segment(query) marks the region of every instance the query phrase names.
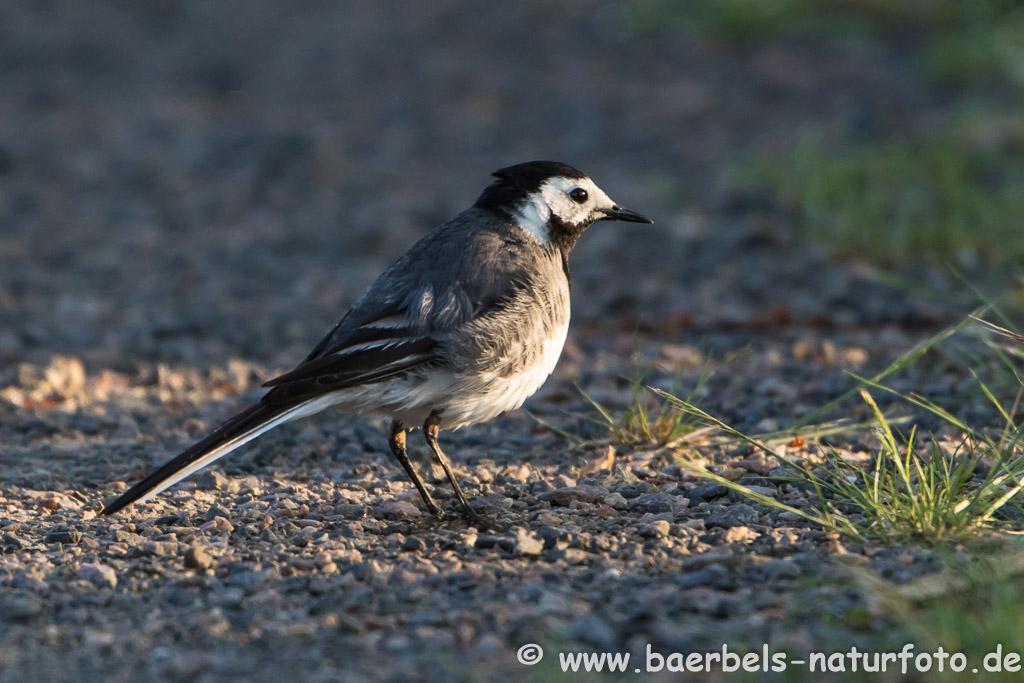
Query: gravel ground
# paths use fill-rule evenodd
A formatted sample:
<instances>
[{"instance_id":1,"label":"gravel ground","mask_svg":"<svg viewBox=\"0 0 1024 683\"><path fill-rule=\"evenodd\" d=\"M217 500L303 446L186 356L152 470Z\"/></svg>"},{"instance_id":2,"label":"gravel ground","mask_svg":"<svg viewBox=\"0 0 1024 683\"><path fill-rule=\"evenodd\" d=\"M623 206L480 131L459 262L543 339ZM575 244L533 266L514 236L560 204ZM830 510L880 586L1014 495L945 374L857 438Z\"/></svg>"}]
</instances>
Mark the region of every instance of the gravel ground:
<instances>
[{"instance_id":1,"label":"gravel ground","mask_svg":"<svg viewBox=\"0 0 1024 683\"><path fill-rule=\"evenodd\" d=\"M14 0L0 8L0 547L0 679L277 680L522 678L515 651L527 641L586 651L655 648L677 652L767 642L799 652L829 642L828 618L861 603L859 595L823 581L855 563L901 581L932 566L917 550L849 547L796 519L744 501L680 471L678 457L696 458L793 506L807 503L807 492L771 480L777 463L746 449L647 448L611 443L576 386L611 408L628 404L636 352L653 368L649 382L693 388L707 368L716 372L698 395L704 408L747 430L781 429L849 386L842 371L871 372L951 320L949 311L876 283L864 265L832 263L799 239L772 205L732 194L720 171L736 155L783 149L809 123L850 135L910 126L944 101L917 81L899 48L859 51L810 39L734 51L700 37L631 33L621 5L594 2L438 3L353 2L292 5L268 2L145 3ZM655 227L597 226L574 253L574 327L556 375L527 406L533 414L587 440L571 443L522 412L443 437L466 491L502 530L467 528L439 471L428 477L451 516L435 522L387 451L382 426L331 414L286 426L154 500L110 519L95 516L101 503L259 395L258 383L298 361L384 266L423 232L471 203L494 168L533 158L561 159L585 170L618 200L655 218ZM924 393L953 391L962 377L925 365L913 386ZM794 457L812 457L818 444L791 447Z\"/></svg>"}]
</instances>

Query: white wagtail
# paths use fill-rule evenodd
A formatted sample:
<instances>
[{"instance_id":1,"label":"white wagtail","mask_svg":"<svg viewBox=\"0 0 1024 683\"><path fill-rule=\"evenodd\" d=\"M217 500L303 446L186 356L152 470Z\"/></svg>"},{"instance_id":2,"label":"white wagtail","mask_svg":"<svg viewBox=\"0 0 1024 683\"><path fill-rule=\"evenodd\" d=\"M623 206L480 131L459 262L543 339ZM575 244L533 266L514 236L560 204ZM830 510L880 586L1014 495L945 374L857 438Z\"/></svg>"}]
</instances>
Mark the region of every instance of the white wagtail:
<instances>
[{"instance_id":1,"label":"white wagtail","mask_svg":"<svg viewBox=\"0 0 1024 683\"><path fill-rule=\"evenodd\" d=\"M591 179L567 164L537 160L501 169L473 206L424 237L378 277L352 309L295 369L265 383L271 389L254 405L220 425L212 433L139 482L102 510L105 515L156 495L196 471L278 425L334 407L359 414L390 418L389 445L433 515L442 515L406 453L406 430L422 425L428 446L447 476L466 515L476 517L437 442L438 432L484 421L518 407L539 388L554 369L566 338L570 314L569 253L582 233L596 221L613 220L650 223L644 216L615 204Z\"/></svg>"}]
</instances>

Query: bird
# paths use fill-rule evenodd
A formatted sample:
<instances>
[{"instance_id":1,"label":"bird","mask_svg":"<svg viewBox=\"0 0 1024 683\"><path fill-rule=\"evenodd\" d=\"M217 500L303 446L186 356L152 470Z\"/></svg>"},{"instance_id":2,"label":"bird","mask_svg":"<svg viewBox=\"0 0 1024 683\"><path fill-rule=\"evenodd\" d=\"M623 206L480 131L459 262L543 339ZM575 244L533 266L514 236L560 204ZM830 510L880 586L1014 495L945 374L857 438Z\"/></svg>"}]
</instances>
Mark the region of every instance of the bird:
<instances>
[{"instance_id":1,"label":"bird","mask_svg":"<svg viewBox=\"0 0 1024 683\"><path fill-rule=\"evenodd\" d=\"M427 510L437 518L445 517L408 456L406 433L421 427L433 459L442 467L466 518L480 519L461 489L438 439L440 431L482 422L519 407L552 374L566 340L570 317L570 253L585 230L598 221L654 222L639 213L618 205L586 175L568 164L550 161L530 161L499 169L472 206L424 236L385 270L303 361L292 370L262 384L268 391L254 404L215 428L211 433L138 482L101 510L106 516L149 499L271 429L330 408L388 421L388 446L415 486Z\"/></svg>"}]
</instances>

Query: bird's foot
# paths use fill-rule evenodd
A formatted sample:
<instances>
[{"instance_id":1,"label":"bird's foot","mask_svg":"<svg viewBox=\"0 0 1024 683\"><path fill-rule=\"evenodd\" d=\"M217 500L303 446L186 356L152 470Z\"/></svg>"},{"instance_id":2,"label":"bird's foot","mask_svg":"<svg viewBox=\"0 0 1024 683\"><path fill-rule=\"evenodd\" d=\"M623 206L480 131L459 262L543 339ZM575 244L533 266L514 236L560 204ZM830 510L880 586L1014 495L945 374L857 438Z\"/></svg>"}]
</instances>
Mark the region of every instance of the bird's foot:
<instances>
[{"instance_id":1,"label":"bird's foot","mask_svg":"<svg viewBox=\"0 0 1024 683\"><path fill-rule=\"evenodd\" d=\"M468 505L462 506L463 517L469 525L474 527L482 531L505 531L507 527L489 516L481 514Z\"/></svg>"}]
</instances>

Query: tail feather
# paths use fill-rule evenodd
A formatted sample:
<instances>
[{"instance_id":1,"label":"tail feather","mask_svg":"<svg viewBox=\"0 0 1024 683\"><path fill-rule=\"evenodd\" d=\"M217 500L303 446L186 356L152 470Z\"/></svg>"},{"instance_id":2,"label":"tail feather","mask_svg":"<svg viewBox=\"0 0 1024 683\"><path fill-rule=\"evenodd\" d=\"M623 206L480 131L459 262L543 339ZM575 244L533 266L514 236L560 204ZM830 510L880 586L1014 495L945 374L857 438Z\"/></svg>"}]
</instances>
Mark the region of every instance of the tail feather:
<instances>
[{"instance_id":1,"label":"tail feather","mask_svg":"<svg viewBox=\"0 0 1024 683\"><path fill-rule=\"evenodd\" d=\"M134 503L143 502L172 486L193 473L267 431L287 421L318 412L331 404L325 401L311 400L295 406L272 405L269 401L261 401L223 423L208 436L177 456L136 484L101 511L105 515L112 514Z\"/></svg>"}]
</instances>

